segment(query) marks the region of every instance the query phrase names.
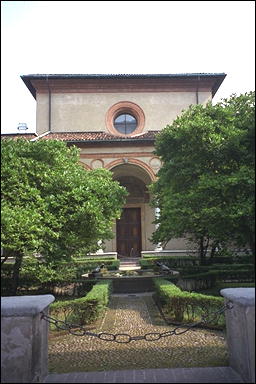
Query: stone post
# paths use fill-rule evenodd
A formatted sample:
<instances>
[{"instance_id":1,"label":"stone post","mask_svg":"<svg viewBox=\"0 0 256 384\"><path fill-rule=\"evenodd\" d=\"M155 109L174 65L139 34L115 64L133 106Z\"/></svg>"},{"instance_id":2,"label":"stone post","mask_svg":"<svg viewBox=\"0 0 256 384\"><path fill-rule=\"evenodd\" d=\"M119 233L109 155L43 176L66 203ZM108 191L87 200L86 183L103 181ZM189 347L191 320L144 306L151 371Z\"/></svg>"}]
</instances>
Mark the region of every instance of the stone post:
<instances>
[{"instance_id":1,"label":"stone post","mask_svg":"<svg viewBox=\"0 0 256 384\"><path fill-rule=\"evenodd\" d=\"M227 339L229 354L229 364L242 378L246 383L255 383L255 288L227 288L220 291L221 295L225 297L225 302L232 300L233 308L225 311L226 317Z\"/></svg>"},{"instance_id":2,"label":"stone post","mask_svg":"<svg viewBox=\"0 0 256 384\"><path fill-rule=\"evenodd\" d=\"M49 323L41 318L41 310L47 315L49 305L55 298L51 295L38 295L34 296L23 296L1 297L1 363L2 383L28 383L43 382L44 378L48 375L48 333Z\"/></svg>"},{"instance_id":3,"label":"stone post","mask_svg":"<svg viewBox=\"0 0 256 384\"><path fill-rule=\"evenodd\" d=\"M161 243L158 243L155 247L155 249L154 250L158 252L162 251L163 249ZM158 219L160 215L160 208L156 207L158 208L155 208L155 218ZM159 226L159 224L156 224L155 227L156 230Z\"/></svg>"}]
</instances>

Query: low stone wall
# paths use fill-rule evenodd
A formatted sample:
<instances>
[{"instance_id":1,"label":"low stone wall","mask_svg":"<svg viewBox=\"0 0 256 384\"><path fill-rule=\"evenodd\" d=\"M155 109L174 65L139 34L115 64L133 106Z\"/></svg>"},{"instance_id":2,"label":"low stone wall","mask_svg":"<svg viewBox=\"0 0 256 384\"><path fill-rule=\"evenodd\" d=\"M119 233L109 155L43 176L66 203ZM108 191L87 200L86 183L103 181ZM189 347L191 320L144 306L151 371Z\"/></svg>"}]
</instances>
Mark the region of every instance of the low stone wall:
<instances>
[{"instance_id":1,"label":"low stone wall","mask_svg":"<svg viewBox=\"0 0 256 384\"><path fill-rule=\"evenodd\" d=\"M153 277L142 277L138 276L140 277L128 277L114 278L112 279L113 289L113 293L134 293L149 292L154 291Z\"/></svg>"},{"instance_id":2,"label":"low stone wall","mask_svg":"<svg viewBox=\"0 0 256 384\"><path fill-rule=\"evenodd\" d=\"M2 322L1 339L1 355L2 359L1 363L2 383L22 383L43 382L48 373L48 331L49 323L41 316L40 312L43 311L47 316L50 303L54 301L53 295L39 295L32 296L3 297L1 303L1 318ZM251 383L255 383L255 290L252 288L228 288L221 290L221 294L225 297L226 302L231 301L232 308L225 311L227 328L227 340L228 344L230 365L242 378L244 382ZM140 280L144 285L146 280L148 280L148 290L153 278L137 277L126 279L131 286L138 285ZM122 278L122 283L126 281Z\"/></svg>"},{"instance_id":3,"label":"low stone wall","mask_svg":"<svg viewBox=\"0 0 256 384\"><path fill-rule=\"evenodd\" d=\"M48 375L48 328L49 324L43 319L41 319L41 311L47 314L49 304L54 301L54 296L50 295L40 295L36 296L26 296L2 297L1 302L1 383L18 383L43 382L44 378Z\"/></svg>"},{"instance_id":4,"label":"low stone wall","mask_svg":"<svg viewBox=\"0 0 256 384\"><path fill-rule=\"evenodd\" d=\"M116 260L117 260L117 252L104 252L100 253L91 253L87 254L87 257L90 258L92 257L96 259L94 260L97 261L97 259L102 259L111 257L112 258Z\"/></svg>"}]
</instances>

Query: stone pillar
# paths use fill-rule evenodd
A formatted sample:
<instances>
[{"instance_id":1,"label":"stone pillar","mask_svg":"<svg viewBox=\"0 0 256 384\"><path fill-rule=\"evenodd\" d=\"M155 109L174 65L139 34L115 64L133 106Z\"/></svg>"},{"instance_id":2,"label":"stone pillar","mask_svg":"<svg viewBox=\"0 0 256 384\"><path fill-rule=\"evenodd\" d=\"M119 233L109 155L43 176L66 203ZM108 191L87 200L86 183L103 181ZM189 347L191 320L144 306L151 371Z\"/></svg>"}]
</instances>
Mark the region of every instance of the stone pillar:
<instances>
[{"instance_id":1,"label":"stone pillar","mask_svg":"<svg viewBox=\"0 0 256 384\"><path fill-rule=\"evenodd\" d=\"M155 248L154 250L157 251L162 251L163 249L161 243L158 243ZM155 218L157 219L159 217L160 213L160 208L155 208ZM160 224L156 224L155 227L157 229L159 225Z\"/></svg>"},{"instance_id":2,"label":"stone pillar","mask_svg":"<svg viewBox=\"0 0 256 384\"><path fill-rule=\"evenodd\" d=\"M43 382L44 378L48 375L48 333L49 323L45 320L41 318L41 310L47 315L49 305L55 298L51 295L38 295L34 296L23 296L1 297L1 369L2 383L28 383Z\"/></svg>"},{"instance_id":3,"label":"stone pillar","mask_svg":"<svg viewBox=\"0 0 256 384\"><path fill-rule=\"evenodd\" d=\"M226 316L227 338L229 353L229 364L242 378L246 383L255 383L255 288L227 288L220 291L221 295L225 297L225 302L232 300L233 308L225 312Z\"/></svg>"}]
</instances>

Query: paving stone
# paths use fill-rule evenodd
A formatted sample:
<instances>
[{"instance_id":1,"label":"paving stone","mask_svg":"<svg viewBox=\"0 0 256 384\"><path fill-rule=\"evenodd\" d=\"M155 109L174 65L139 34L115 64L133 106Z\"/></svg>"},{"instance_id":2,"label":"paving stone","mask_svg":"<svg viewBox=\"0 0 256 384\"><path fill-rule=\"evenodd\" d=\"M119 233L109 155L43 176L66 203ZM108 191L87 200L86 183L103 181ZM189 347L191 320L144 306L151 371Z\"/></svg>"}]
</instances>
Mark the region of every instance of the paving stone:
<instances>
[{"instance_id":1,"label":"paving stone","mask_svg":"<svg viewBox=\"0 0 256 384\"><path fill-rule=\"evenodd\" d=\"M147 383L242 383L244 382L238 374L229 367L208 367L204 368L192 368L160 369L154 370L150 369L146 370L131 370L119 371L99 372L64 374L51 374L46 378L45 383L138 383L142 382Z\"/></svg>"},{"instance_id":2,"label":"paving stone","mask_svg":"<svg viewBox=\"0 0 256 384\"><path fill-rule=\"evenodd\" d=\"M122 382L122 375L126 375L127 382L134 382L135 378L130 374L133 370L138 382L149 382L155 380L154 370L161 368L186 368L208 366L228 366L228 352L224 333L220 331L193 329L179 336L172 336L149 342L144 340L132 341L128 344L118 344L114 342L106 342L93 337L84 336L80 337L69 334L52 337L52 332L49 341L49 368L51 373L83 372L87 372L89 377L91 372L96 372L99 381L104 376L104 372L118 371L112 379L107 373L105 379L109 382ZM109 308L104 317L93 326L87 328L91 331L97 333L101 332L120 333L127 333L133 336L142 335L151 332L164 332L174 328L167 325L161 317L152 297L152 293L133 295L112 295ZM168 378L164 370L164 383ZM149 369L154 369L150 374Z\"/></svg>"}]
</instances>

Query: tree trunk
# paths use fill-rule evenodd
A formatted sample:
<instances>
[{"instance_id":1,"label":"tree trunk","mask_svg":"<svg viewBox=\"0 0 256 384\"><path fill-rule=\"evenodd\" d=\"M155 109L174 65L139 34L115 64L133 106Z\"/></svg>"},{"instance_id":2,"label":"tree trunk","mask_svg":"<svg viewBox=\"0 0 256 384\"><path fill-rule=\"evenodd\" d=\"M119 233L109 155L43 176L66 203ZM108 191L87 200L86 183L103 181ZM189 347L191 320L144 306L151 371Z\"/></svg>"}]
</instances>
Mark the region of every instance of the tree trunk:
<instances>
[{"instance_id":1,"label":"tree trunk","mask_svg":"<svg viewBox=\"0 0 256 384\"><path fill-rule=\"evenodd\" d=\"M13 275L12 290L12 295L15 296L16 296L17 290L19 283L20 271L22 262L23 254L20 252L16 252L15 255L15 262L13 268Z\"/></svg>"},{"instance_id":2,"label":"tree trunk","mask_svg":"<svg viewBox=\"0 0 256 384\"><path fill-rule=\"evenodd\" d=\"M209 244L209 236L206 236L202 235L199 241L199 249L200 261L200 265L206 265L207 263L207 252Z\"/></svg>"},{"instance_id":3,"label":"tree trunk","mask_svg":"<svg viewBox=\"0 0 256 384\"><path fill-rule=\"evenodd\" d=\"M250 246L252 253L252 262L254 266L254 270L255 268L255 255L256 257L255 252L255 234L251 232L250 231L249 238Z\"/></svg>"},{"instance_id":4,"label":"tree trunk","mask_svg":"<svg viewBox=\"0 0 256 384\"><path fill-rule=\"evenodd\" d=\"M210 264L212 264L214 256L215 256L216 251L218 244L218 242L214 242L216 243L213 243L211 250L210 257Z\"/></svg>"},{"instance_id":5,"label":"tree trunk","mask_svg":"<svg viewBox=\"0 0 256 384\"><path fill-rule=\"evenodd\" d=\"M204 241L204 237L203 235L200 239L199 245L200 249L199 247L200 261L200 265L205 265L206 263L206 258L207 246L206 248L206 252L205 249Z\"/></svg>"}]
</instances>

